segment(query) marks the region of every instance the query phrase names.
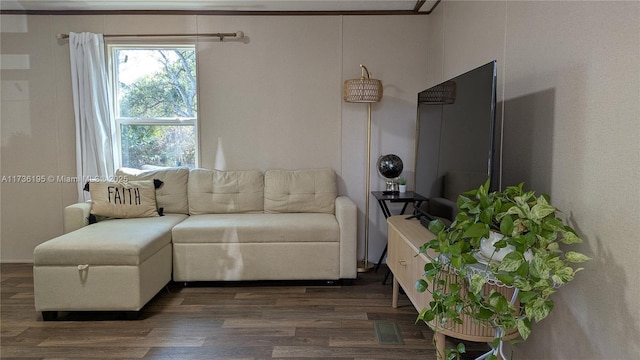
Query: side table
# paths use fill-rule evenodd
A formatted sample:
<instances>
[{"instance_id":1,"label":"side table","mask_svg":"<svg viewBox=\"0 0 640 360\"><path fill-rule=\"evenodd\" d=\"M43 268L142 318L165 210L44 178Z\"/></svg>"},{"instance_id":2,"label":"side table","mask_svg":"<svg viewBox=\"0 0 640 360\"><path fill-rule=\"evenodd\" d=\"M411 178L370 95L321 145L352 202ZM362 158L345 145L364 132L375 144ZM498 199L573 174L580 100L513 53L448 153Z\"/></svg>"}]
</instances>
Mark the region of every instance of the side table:
<instances>
[{"instance_id":1,"label":"side table","mask_svg":"<svg viewBox=\"0 0 640 360\"><path fill-rule=\"evenodd\" d=\"M409 203L413 203L415 207L419 207L424 201L429 200L425 197L412 191L405 192L394 194L388 194L384 191L372 191L371 193L377 200L385 219L387 219L392 215L387 203L404 203L400 215L404 214ZM375 271L377 271L388 250L388 241L375 267ZM383 285L385 285L391 270L388 270L383 281Z\"/></svg>"}]
</instances>

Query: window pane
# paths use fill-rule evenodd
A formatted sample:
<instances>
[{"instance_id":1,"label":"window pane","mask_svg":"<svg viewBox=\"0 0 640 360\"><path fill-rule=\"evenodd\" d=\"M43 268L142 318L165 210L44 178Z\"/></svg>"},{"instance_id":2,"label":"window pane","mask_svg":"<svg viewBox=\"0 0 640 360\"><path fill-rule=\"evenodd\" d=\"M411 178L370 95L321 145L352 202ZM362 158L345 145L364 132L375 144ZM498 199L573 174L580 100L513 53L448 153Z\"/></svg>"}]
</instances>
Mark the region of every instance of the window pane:
<instances>
[{"instance_id":1,"label":"window pane","mask_svg":"<svg viewBox=\"0 0 640 360\"><path fill-rule=\"evenodd\" d=\"M153 49L115 48L118 113L119 118L195 118L197 113L197 94L195 50L191 48Z\"/></svg>"},{"instance_id":2,"label":"window pane","mask_svg":"<svg viewBox=\"0 0 640 360\"><path fill-rule=\"evenodd\" d=\"M196 147L195 142L196 137L194 125L147 125L121 124L121 138L122 166L134 168L139 168L143 165L170 166L186 166L191 168L195 168L195 151Z\"/></svg>"}]
</instances>

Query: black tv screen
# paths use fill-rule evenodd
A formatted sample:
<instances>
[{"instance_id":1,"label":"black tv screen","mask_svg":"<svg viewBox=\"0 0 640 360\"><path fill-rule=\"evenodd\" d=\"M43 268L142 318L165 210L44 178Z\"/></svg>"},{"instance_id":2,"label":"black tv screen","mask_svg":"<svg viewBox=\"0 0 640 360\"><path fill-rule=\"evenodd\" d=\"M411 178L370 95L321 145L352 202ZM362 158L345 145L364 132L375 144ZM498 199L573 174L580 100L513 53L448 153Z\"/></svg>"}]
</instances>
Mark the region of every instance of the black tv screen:
<instances>
[{"instance_id":1,"label":"black tv screen","mask_svg":"<svg viewBox=\"0 0 640 360\"><path fill-rule=\"evenodd\" d=\"M418 108L415 176L415 188L416 192L431 199L422 211L429 213L438 212L441 203L454 202L461 193L478 187L484 183L487 179L491 179L491 190L499 189L499 130L496 125L496 60L422 91L418 95ZM455 210L453 214L430 214L447 218L455 215Z\"/></svg>"}]
</instances>

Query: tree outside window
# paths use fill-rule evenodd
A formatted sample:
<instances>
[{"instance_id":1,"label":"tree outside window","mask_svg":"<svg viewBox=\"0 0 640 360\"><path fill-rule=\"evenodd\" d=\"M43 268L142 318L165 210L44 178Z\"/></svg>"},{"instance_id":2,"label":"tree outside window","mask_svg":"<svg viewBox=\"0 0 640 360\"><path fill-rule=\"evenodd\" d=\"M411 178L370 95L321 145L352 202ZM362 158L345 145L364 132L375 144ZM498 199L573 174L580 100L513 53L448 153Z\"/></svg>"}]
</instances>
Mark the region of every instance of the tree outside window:
<instances>
[{"instance_id":1,"label":"tree outside window","mask_svg":"<svg viewBox=\"0 0 640 360\"><path fill-rule=\"evenodd\" d=\"M111 50L115 89L116 126L118 135L118 158L124 167L140 168L144 165L196 167L197 158L197 95L196 54L194 46L167 47L139 46L121 46L111 45Z\"/></svg>"}]
</instances>

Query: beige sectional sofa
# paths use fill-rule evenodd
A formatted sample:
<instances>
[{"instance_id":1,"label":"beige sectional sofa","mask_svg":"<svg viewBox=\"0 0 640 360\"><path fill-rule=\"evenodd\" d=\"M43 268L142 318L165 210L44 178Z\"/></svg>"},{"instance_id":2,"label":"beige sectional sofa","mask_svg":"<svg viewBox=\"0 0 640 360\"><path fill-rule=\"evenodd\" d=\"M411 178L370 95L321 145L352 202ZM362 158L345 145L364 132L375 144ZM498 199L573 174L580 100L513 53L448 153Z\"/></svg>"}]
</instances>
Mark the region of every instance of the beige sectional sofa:
<instances>
[{"instance_id":1,"label":"beige sectional sofa","mask_svg":"<svg viewBox=\"0 0 640 360\"><path fill-rule=\"evenodd\" d=\"M34 278L36 310L42 311L45 319L55 318L57 311L98 310L138 311L169 282L267 280L335 280L356 278L356 254L357 210L355 204L346 196L338 196L336 176L332 169L219 171L203 169L167 168L148 171L120 169L116 175L132 180L160 179L164 184L156 190L157 207L164 209L164 216L128 219L101 219L97 223L88 225L91 203L73 204L65 209L65 234L40 245L34 250Z\"/></svg>"}]
</instances>

